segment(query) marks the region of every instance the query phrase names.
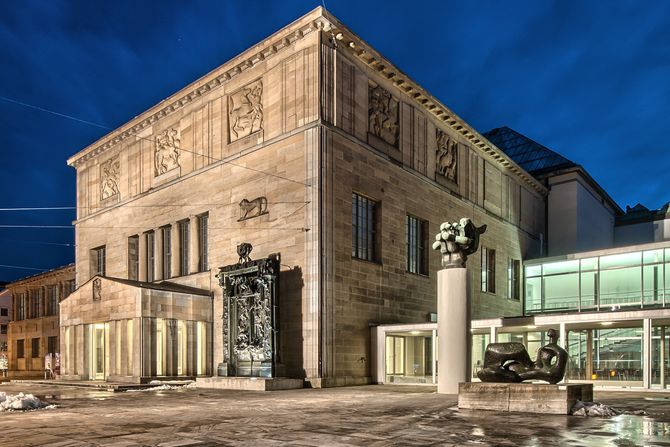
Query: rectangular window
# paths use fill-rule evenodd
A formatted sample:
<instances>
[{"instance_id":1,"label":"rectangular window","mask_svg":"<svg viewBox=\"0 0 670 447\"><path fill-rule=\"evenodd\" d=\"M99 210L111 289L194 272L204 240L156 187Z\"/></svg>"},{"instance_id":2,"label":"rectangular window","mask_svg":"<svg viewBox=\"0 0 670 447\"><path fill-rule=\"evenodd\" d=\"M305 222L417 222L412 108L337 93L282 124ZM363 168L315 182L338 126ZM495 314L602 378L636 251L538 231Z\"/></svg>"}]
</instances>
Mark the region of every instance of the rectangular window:
<instances>
[{"instance_id":1,"label":"rectangular window","mask_svg":"<svg viewBox=\"0 0 670 447\"><path fill-rule=\"evenodd\" d=\"M58 307L60 292L59 285L53 285L48 287L47 288L47 293L45 311L45 315L50 316L54 316L58 314Z\"/></svg>"},{"instance_id":2,"label":"rectangular window","mask_svg":"<svg viewBox=\"0 0 670 447\"><path fill-rule=\"evenodd\" d=\"M6 324L1 324L0 327L0 334L7 334L8 329L8 325Z\"/></svg>"},{"instance_id":3,"label":"rectangular window","mask_svg":"<svg viewBox=\"0 0 670 447\"><path fill-rule=\"evenodd\" d=\"M131 280L135 280L135 281L139 279L139 235L133 235L128 238L128 279Z\"/></svg>"},{"instance_id":4,"label":"rectangular window","mask_svg":"<svg viewBox=\"0 0 670 447\"><path fill-rule=\"evenodd\" d=\"M521 261L508 258L507 287L507 296L509 299L518 300L520 299L520 283Z\"/></svg>"},{"instance_id":5,"label":"rectangular window","mask_svg":"<svg viewBox=\"0 0 670 447\"><path fill-rule=\"evenodd\" d=\"M155 262L155 235L153 231L151 231L146 233L146 249L147 255L146 259L147 277L147 282L154 282Z\"/></svg>"},{"instance_id":6,"label":"rectangular window","mask_svg":"<svg viewBox=\"0 0 670 447\"><path fill-rule=\"evenodd\" d=\"M198 216L198 245L199 260L198 265L201 272L209 270L208 261L208 217L207 213L202 215Z\"/></svg>"},{"instance_id":7,"label":"rectangular window","mask_svg":"<svg viewBox=\"0 0 670 447\"><path fill-rule=\"evenodd\" d=\"M377 203L372 200L354 193L352 195L352 257L365 260L372 261L376 260L376 213Z\"/></svg>"},{"instance_id":8,"label":"rectangular window","mask_svg":"<svg viewBox=\"0 0 670 447\"><path fill-rule=\"evenodd\" d=\"M16 306L15 311L16 319L17 321L24 320L25 318L26 302L26 297L25 293L19 293L16 297Z\"/></svg>"},{"instance_id":9,"label":"rectangular window","mask_svg":"<svg viewBox=\"0 0 670 447\"><path fill-rule=\"evenodd\" d=\"M24 350L25 348L23 339L16 341L16 346L17 358L24 358L25 356L25 352Z\"/></svg>"},{"instance_id":10,"label":"rectangular window","mask_svg":"<svg viewBox=\"0 0 670 447\"><path fill-rule=\"evenodd\" d=\"M58 336L49 336L47 340L48 349L47 353L53 354L59 352Z\"/></svg>"},{"instance_id":11,"label":"rectangular window","mask_svg":"<svg viewBox=\"0 0 670 447\"><path fill-rule=\"evenodd\" d=\"M101 246L91 250L91 270L92 274L91 277L96 276L105 276L106 268L106 259L105 246Z\"/></svg>"},{"instance_id":12,"label":"rectangular window","mask_svg":"<svg viewBox=\"0 0 670 447\"><path fill-rule=\"evenodd\" d=\"M481 252L481 290L490 293L495 293L495 250L484 247L482 247Z\"/></svg>"},{"instance_id":13,"label":"rectangular window","mask_svg":"<svg viewBox=\"0 0 670 447\"><path fill-rule=\"evenodd\" d=\"M190 229L189 220L186 220L178 222L179 233L180 253L180 276L189 275L189 247Z\"/></svg>"},{"instance_id":14,"label":"rectangular window","mask_svg":"<svg viewBox=\"0 0 670 447\"><path fill-rule=\"evenodd\" d=\"M162 251L163 269L162 273L163 275L163 279L169 279L171 276L172 249L171 238L171 226L166 226L161 229L162 233L163 243Z\"/></svg>"},{"instance_id":15,"label":"rectangular window","mask_svg":"<svg viewBox=\"0 0 670 447\"><path fill-rule=\"evenodd\" d=\"M420 219L407 215L406 218L406 238L407 260L407 272L428 275L427 260L427 253L426 249L427 241L426 236L428 232L427 229L428 223Z\"/></svg>"},{"instance_id":16,"label":"rectangular window","mask_svg":"<svg viewBox=\"0 0 670 447\"><path fill-rule=\"evenodd\" d=\"M8 308L3 308L5 307L1 308L0 309L0 316L8 316Z\"/></svg>"},{"instance_id":17,"label":"rectangular window","mask_svg":"<svg viewBox=\"0 0 670 447\"><path fill-rule=\"evenodd\" d=\"M43 289L39 288L41 289L34 290L30 292L30 301L29 318L40 318L42 315L43 293Z\"/></svg>"},{"instance_id":18,"label":"rectangular window","mask_svg":"<svg viewBox=\"0 0 670 447\"><path fill-rule=\"evenodd\" d=\"M66 297L70 294L75 290L75 281L73 280L69 280L65 282L64 287L64 297Z\"/></svg>"},{"instance_id":19,"label":"rectangular window","mask_svg":"<svg viewBox=\"0 0 670 447\"><path fill-rule=\"evenodd\" d=\"M40 338L32 338L31 341L31 357L34 358L39 358L40 356Z\"/></svg>"}]
</instances>

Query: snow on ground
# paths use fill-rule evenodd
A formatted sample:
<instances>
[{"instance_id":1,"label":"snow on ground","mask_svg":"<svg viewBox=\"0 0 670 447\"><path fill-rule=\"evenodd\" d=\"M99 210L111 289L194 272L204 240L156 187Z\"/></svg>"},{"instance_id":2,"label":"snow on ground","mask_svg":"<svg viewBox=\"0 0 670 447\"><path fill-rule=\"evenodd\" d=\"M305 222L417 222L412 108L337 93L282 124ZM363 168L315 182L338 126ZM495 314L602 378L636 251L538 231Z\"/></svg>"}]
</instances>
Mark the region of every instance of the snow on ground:
<instances>
[{"instance_id":1,"label":"snow on ground","mask_svg":"<svg viewBox=\"0 0 670 447\"><path fill-rule=\"evenodd\" d=\"M55 406L42 401L33 395L21 393L14 395L7 394L3 392L0 392L0 412L4 411L33 410L45 408L55 408Z\"/></svg>"},{"instance_id":2,"label":"snow on ground","mask_svg":"<svg viewBox=\"0 0 670 447\"><path fill-rule=\"evenodd\" d=\"M638 410L630 412L626 411L621 411L615 408L596 402L586 402L578 401L572 408L570 412L571 415L580 416L603 417L611 417L623 414L642 415L646 415L645 410Z\"/></svg>"},{"instance_id":3,"label":"snow on ground","mask_svg":"<svg viewBox=\"0 0 670 447\"><path fill-rule=\"evenodd\" d=\"M153 386L148 388L134 389L128 389L127 392L135 392L158 391L173 390L188 389L195 388L195 382L190 380L182 381L161 381L155 380L148 383Z\"/></svg>"}]
</instances>

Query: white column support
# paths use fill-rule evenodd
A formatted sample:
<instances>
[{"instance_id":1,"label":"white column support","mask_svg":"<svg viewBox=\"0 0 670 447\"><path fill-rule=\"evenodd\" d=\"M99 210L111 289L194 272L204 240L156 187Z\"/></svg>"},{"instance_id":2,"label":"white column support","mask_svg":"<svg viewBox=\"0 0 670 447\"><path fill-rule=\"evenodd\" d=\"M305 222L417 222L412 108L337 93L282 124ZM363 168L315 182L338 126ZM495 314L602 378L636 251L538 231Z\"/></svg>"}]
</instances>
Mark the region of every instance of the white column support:
<instances>
[{"instance_id":1,"label":"white column support","mask_svg":"<svg viewBox=\"0 0 670 447\"><path fill-rule=\"evenodd\" d=\"M490 328L490 338L489 343L496 343L497 341L497 327L493 326L491 327Z\"/></svg>"},{"instance_id":2,"label":"white column support","mask_svg":"<svg viewBox=\"0 0 670 447\"><path fill-rule=\"evenodd\" d=\"M438 355L437 348L437 330L432 330L432 383L437 385L437 353Z\"/></svg>"},{"instance_id":3,"label":"white column support","mask_svg":"<svg viewBox=\"0 0 670 447\"><path fill-rule=\"evenodd\" d=\"M439 344L438 351L439 364L438 377L438 394L458 394L459 384L468 380L467 373L470 360L469 352L470 332L469 334L467 268L448 268L438 271L437 275L438 327Z\"/></svg>"},{"instance_id":4,"label":"white column support","mask_svg":"<svg viewBox=\"0 0 670 447\"><path fill-rule=\"evenodd\" d=\"M665 376L665 371L666 351L667 347L665 339L666 330L665 326L661 326L660 331L660 356L659 360L660 366L660 386L662 389L666 389Z\"/></svg>"},{"instance_id":5,"label":"white column support","mask_svg":"<svg viewBox=\"0 0 670 447\"><path fill-rule=\"evenodd\" d=\"M652 340L651 335L652 323L650 318L645 318L643 321L643 354L642 352L643 360L643 387L647 389L651 388L652 356L651 342Z\"/></svg>"},{"instance_id":6,"label":"white column support","mask_svg":"<svg viewBox=\"0 0 670 447\"><path fill-rule=\"evenodd\" d=\"M559 340L560 338L559 346L560 346L567 350L568 344L567 339L567 335L566 324L562 321L559 326Z\"/></svg>"}]
</instances>

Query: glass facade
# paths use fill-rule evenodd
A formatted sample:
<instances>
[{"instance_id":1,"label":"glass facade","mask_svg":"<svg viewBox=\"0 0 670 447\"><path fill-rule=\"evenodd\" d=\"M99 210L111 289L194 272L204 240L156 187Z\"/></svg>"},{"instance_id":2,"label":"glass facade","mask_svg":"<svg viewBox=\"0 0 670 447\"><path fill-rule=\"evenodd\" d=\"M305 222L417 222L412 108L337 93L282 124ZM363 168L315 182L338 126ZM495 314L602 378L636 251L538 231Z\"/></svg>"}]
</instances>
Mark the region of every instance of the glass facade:
<instances>
[{"instance_id":1,"label":"glass facade","mask_svg":"<svg viewBox=\"0 0 670 447\"><path fill-rule=\"evenodd\" d=\"M624 307L649 307L666 306L670 301L670 248L665 248L599 256L588 258L525 265L525 298L524 309L526 315L550 312L583 311L606 311L617 310Z\"/></svg>"},{"instance_id":2,"label":"glass facade","mask_svg":"<svg viewBox=\"0 0 670 447\"><path fill-rule=\"evenodd\" d=\"M410 330L412 331L394 332L385 334L384 383L400 383L404 384L417 383L433 384L435 379L435 363L434 359L436 351L434 331Z\"/></svg>"}]
</instances>

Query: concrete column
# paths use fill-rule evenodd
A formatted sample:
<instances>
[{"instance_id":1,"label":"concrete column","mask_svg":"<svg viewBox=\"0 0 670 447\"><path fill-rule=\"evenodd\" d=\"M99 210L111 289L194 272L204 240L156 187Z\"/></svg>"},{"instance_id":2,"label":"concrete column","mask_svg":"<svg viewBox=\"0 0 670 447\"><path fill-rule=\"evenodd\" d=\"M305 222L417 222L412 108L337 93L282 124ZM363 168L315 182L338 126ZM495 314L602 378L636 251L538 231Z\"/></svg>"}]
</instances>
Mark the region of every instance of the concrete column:
<instances>
[{"instance_id":1,"label":"concrete column","mask_svg":"<svg viewBox=\"0 0 670 447\"><path fill-rule=\"evenodd\" d=\"M137 381L142 375L142 367L144 351L143 350L143 339L142 318L134 318L132 321L132 336L133 340L132 347L132 363L131 370L134 377Z\"/></svg>"},{"instance_id":2,"label":"concrete column","mask_svg":"<svg viewBox=\"0 0 670 447\"><path fill-rule=\"evenodd\" d=\"M437 385L437 330L432 330L432 383ZM385 362L385 357L379 357L381 362Z\"/></svg>"},{"instance_id":3,"label":"concrete column","mask_svg":"<svg viewBox=\"0 0 670 447\"><path fill-rule=\"evenodd\" d=\"M154 253L154 267L155 265L154 273L154 277L156 281L164 279L163 276L163 232L161 228L154 229L155 240L154 245L155 246Z\"/></svg>"},{"instance_id":4,"label":"concrete column","mask_svg":"<svg viewBox=\"0 0 670 447\"><path fill-rule=\"evenodd\" d=\"M470 362L469 350L470 333L469 335L467 268L450 268L438 271L437 299L438 303L438 332L439 338L438 357L439 361L438 374L438 394L458 394L459 383L467 381L468 375L468 366Z\"/></svg>"},{"instance_id":5,"label":"concrete column","mask_svg":"<svg viewBox=\"0 0 670 447\"><path fill-rule=\"evenodd\" d=\"M497 341L497 327L492 326L490 329L490 339L489 343L496 343Z\"/></svg>"},{"instance_id":6,"label":"concrete column","mask_svg":"<svg viewBox=\"0 0 670 447\"><path fill-rule=\"evenodd\" d=\"M106 343L105 349L107 353L108 366L106 364L106 376L115 375L119 375L119 372L116 367L117 365L117 352L116 348L117 340L117 325L118 321L111 321L107 323L108 329L106 334L105 345Z\"/></svg>"},{"instance_id":7,"label":"concrete column","mask_svg":"<svg viewBox=\"0 0 670 447\"><path fill-rule=\"evenodd\" d=\"M138 261L139 267L138 272L138 276L139 281L146 282L147 280L147 237L146 233L139 234Z\"/></svg>"},{"instance_id":8,"label":"concrete column","mask_svg":"<svg viewBox=\"0 0 670 447\"><path fill-rule=\"evenodd\" d=\"M661 326L660 331L660 357L659 361L660 365L660 387L664 390L666 386L665 379L665 370L666 350L667 346L665 340L665 326Z\"/></svg>"},{"instance_id":9,"label":"concrete column","mask_svg":"<svg viewBox=\"0 0 670 447\"><path fill-rule=\"evenodd\" d=\"M651 388L651 379L652 365L651 356L652 352L651 345L651 327L652 329L651 319L645 318L643 321L643 351L642 355L643 359L643 363L642 367L643 371L643 387L647 389Z\"/></svg>"},{"instance_id":10,"label":"concrete column","mask_svg":"<svg viewBox=\"0 0 670 447\"><path fill-rule=\"evenodd\" d=\"M176 277L181 275L180 268L181 240L179 230L179 223L173 223L171 230L172 258L171 256L171 271L172 277Z\"/></svg>"},{"instance_id":11,"label":"concrete column","mask_svg":"<svg viewBox=\"0 0 670 447\"><path fill-rule=\"evenodd\" d=\"M198 238L199 231L198 220L197 216L190 216L189 235L189 273L194 273L199 271L199 236Z\"/></svg>"},{"instance_id":12,"label":"concrete column","mask_svg":"<svg viewBox=\"0 0 670 447\"><path fill-rule=\"evenodd\" d=\"M567 341L568 334L566 328L566 324L562 322L559 327L559 341L560 339L559 346L560 346L567 350L568 346L568 339Z\"/></svg>"},{"instance_id":13,"label":"concrete column","mask_svg":"<svg viewBox=\"0 0 670 447\"><path fill-rule=\"evenodd\" d=\"M587 380L591 380L591 377L593 373L593 329L587 330L586 353L586 376Z\"/></svg>"}]
</instances>

